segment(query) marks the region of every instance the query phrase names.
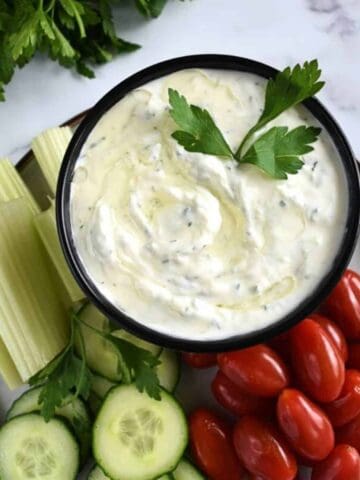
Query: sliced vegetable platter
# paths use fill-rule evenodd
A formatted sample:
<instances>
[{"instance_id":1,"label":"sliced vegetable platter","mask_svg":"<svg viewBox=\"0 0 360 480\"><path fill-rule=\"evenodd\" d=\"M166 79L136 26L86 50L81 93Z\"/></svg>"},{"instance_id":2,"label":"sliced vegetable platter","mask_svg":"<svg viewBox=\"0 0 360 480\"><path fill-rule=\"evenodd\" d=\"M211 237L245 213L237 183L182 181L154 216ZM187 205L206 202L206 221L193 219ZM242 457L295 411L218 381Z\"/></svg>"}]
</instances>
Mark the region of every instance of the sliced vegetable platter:
<instances>
[{"instance_id":1,"label":"sliced vegetable platter","mask_svg":"<svg viewBox=\"0 0 360 480\"><path fill-rule=\"evenodd\" d=\"M43 384L52 379L45 367L43 375L36 373L52 359L49 345L49 358L37 358L36 353L46 356L47 351L36 352L31 344L33 335L44 326L33 323L30 333L28 351L17 351L15 341L9 357L16 358L16 366L6 357L13 333L10 328L5 342L6 348L0 348L3 377L7 375L7 384L14 388L25 379L32 379L33 388L20 387L10 391L7 385L0 381L1 425L5 424L0 435L0 451L9 451L8 471L0 472L6 478L12 478L13 463L22 463L32 479L33 462L19 448L32 431L42 435L59 453L50 461L61 464L66 457L65 470L59 470L57 476L46 476L47 464L37 463L45 469L44 476L50 480L66 479L79 469L79 461L84 467L77 478L95 480L111 478L138 480L151 478L165 480L200 480L208 477L189 462L188 449L188 434L185 415L200 407L213 409L225 419L232 419L231 408L223 408L226 402L214 399L215 389L222 396L227 380L216 377L219 381L216 387L214 381L216 368L193 368L183 362L177 353L141 341L112 325L90 304L82 304L83 296L57 252L53 207L50 200L56 185L57 169L52 162L46 161L54 155L57 141L59 159L71 134L70 127L56 132L53 138L51 129L32 144L37 160L31 150L16 166L18 173L29 188L37 203L30 199L17 202L0 212L0 216L16 228L18 211L28 210L26 221L33 221L43 247L52 261L60 284L66 285L66 300L76 307L76 326L72 331L80 330L82 341L74 341L75 355L84 353L92 373L90 393L85 404L80 398L67 405L55 407L48 401L55 391L48 388L46 401L39 406ZM142 367L151 367L151 359L158 359L157 373L162 389L154 392L154 385L148 381L131 383L130 369L125 368L118 369L118 356L114 364L114 350L109 347L109 340L121 350L129 343L144 352L151 352L148 359L145 354ZM202 438L212 441L200 432L204 424L211 421L201 409L191 419L191 434L195 440L199 467L207 470L201 459ZM39 281L33 258L24 269L36 284L47 292L46 280ZM155 435L157 445L152 462L141 464L141 456L153 447ZM116 446L130 443L132 448L126 450L128 455L119 462ZM360 272L360 242L352 259L351 268ZM26 444L26 448L41 457L43 447L41 443ZM0 175L11 178L11 166L5 162L0 165ZM120 405L132 405L133 415L124 410L124 415L119 417ZM48 298L45 306L57 312L56 299ZM219 359L220 371L227 372L228 359ZM10 231L5 243L10 256L13 247L9 241L13 238ZM16 179L9 179L9 192L16 191ZM95 457L102 469L89 458L90 443ZM68 123L73 129L82 118L82 114ZM300 478L309 479L309 470L301 468ZM27 242L25 236L18 241L18 249ZM45 319L45 310L38 309L37 316ZM230 470L221 480L235 478ZM43 434L44 422L43 417L50 419ZM62 324L54 338L61 338ZM28 262L19 252L19 261ZM208 473L213 467L209 458L203 461L210 462ZM239 480L248 478L239 472ZM133 430L142 432L136 437ZM217 480L222 476L209 475ZM161 401L154 399L160 393ZM102 332L101 338L97 334L97 329ZM226 458L227 452L219 452ZM126 381L126 371L130 375ZM32 306L29 302L29 315ZM45 334L43 343L48 339ZM110 475L105 477L104 470ZM11 292L5 292L8 298Z\"/></svg>"}]
</instances>

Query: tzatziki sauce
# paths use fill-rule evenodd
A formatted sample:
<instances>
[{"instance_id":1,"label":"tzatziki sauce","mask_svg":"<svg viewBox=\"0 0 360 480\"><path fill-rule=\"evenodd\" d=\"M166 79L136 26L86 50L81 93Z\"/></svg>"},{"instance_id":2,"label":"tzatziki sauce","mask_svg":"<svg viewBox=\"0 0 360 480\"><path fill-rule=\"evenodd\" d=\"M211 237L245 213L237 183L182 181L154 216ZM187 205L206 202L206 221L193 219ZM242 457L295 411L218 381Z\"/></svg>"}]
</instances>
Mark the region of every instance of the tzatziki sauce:
<instances>
[{"instance_id":1,"label":"tzatziki sauce","mask_svg":"<svg viewBox=\"0 0 360 480\"><path fill-rule=\"evenodd\" d=\"M289 175L288 180L275 180L254 166L204 154L187 152L170 136L177 128L169 113L168 87L176 89L192 103L208 110L234 151L250 128L256 123L264 105L265 80L252 74L217 70L188 69L177 72L147 84L128 94L103 115L90 134L77 161L71 187L70 215L74 243L83 266L97 288L114 306L138 322L157 331L176 337L197 340L214 340L255 331L275 322L298 306L316 287L332 266L344 233L348 199L345 176L339 156L328 133L323 129L313 151L303 157L305 165L296 175ZM305 107L301 106L287 111L265 127L280 126L318 125L317 121Z\"/></svg>"}]
</instances>

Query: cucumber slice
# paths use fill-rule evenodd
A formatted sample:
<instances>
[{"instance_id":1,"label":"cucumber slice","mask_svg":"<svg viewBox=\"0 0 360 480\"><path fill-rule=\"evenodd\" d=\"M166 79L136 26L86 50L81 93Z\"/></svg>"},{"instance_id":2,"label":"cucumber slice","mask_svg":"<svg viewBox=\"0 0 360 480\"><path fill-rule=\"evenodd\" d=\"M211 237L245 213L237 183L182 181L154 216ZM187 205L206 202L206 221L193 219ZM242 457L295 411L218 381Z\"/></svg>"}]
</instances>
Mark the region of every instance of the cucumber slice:
<instances>
[{"instance_id":1,"label":"cucumber slice","mask_svg":"<svg viewBox=\"0 0 360 480\"><path fill-rule=\"evenodd\" d=\"M179 355L174 351L166 349L163 349L159 357L161 364L157 368L157 372L160 382L161 386L170 392L174 392L178 383L180 379L181 371L181 365Z\"/></svg>"},{"instance_id":2,"label":"cucumber slice","mask_svg":"<svg viewBox=\"0 0 360 480\"><path fill-rule=\"evenodd\" d=\"M91 471L88 477L88 480L111 480L101 469L100 467L96 465Z\"/></svg>"},{"instance_id":3,"label":"cucumber slice","mask_svg":"<svg viewBox=\"0 0 360 480\"><path fill-rule=\"evenodd\" d=\"M16 417L7 422L0 431L0 479L5 480L51 480L75 480L79 467L79 448L75 439L63 421L58 418L54 418L46 423L39 414L32 413Z\"/></svg>"},{"instance_id":4,"label":"cucumber slice","mask_svg":"<svg viewBox=\"0 0 360 480\"><path fill-rule=\"evenodd\" d=\"M88 477L88 480L111 480L101 469L100 467L96 465L91 471ZM165 475L158 479L159 480L172 480L172 479L169 475Z\"/></svg>"},{"instance_id":5,"label":"cucumber slice","mask_svg":"<svg viewBox=\"0 0 360 480\"><path fill-rule=\"evenodd\" d=\"M184 457L179 463L177 467L172 473L174 480L205 480L205 476L202 475L198 469L187 460Z\"/></svg>"},{"instance_id":6,"label":"cucumber slice","mask_svg":"<svg viewBox=\"0 0 360 480\"><path fill-rule=\"evenodd\" d=\"M151 480L173 470L177 465L187 445L188 439L187 423L185 415L181 407L175 399L165 390L161 390L161 402L150 398L147 394L139 392L134 385L120 385L111 390L105 399L95 422L93 430L93 452L98 465L114 480Z\"/></svg>"},{"instance_id":7,"label":"cucumber slice","mask_svg":"<svg viewBox=\"0 0 360 480\"><path fill-rule=\"evenodd\" d=\"M64 418L68 421L80 443L80 452L82 461L86 460L88 455L91 443L91 429L92 429L90 417L84 402L78 398L56 409L56 415ZM40 410L39 401L39 396L41 391L41 387L36 387L27 391L13 403L7 414L6 419L9 420L20 415L33 412L37 412Z\"/></svg>"},{"instance_id":8,"label":"cucumber slice","mask_svg":"<svg viewBox=\"0 0 360 480\"><path fill-rule=\"evenodd\" d=\"M124 330L119 329L112 332L112 335L127 341L131 343L140 348L150 351L156 357L160 355L162 348L159 346L146 341L139 338Z\"/></svg>"},{"instance_id":9,"label":"cucumber slice","mask_svg":"<svg viewBox=\"0 0 360 480\"><path fill-rule=\"evenodd\" d=\"M121 380L121 374L119 371L119 356L112 344L101 336L85 325L81 323L81 331L84 339L87 363L90 369L102 376L107 378L111 381L117 382ZM87 304L80 313L80 319L89 325L103 331L110 332L110 328L109 323L105 316L92 304ZM81 349L78 341L76 345L78 354L81 356Z\"/></svg>"},{"instance_id":10,"label":"cucumber slice","mask_svg":"<svg viewBox=\"0 0 360 480\"><path fill-rule=\"evenodd\" d=\"M99 399L103 399L111 388L117 385L116 383L110 381L104 377L94 374L92 378L91 390L92 390Z\"/></svg>"}]
</instances>

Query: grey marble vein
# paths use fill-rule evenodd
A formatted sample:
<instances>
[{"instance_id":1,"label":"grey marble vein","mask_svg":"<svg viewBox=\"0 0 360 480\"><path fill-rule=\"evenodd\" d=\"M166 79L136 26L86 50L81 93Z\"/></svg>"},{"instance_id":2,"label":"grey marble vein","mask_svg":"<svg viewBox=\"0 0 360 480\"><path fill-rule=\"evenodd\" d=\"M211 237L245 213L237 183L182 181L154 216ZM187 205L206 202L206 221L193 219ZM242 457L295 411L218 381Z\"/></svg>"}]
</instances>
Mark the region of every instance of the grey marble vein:
<instances>
[{"instance_id":1,"label":"grey marble vein","mask_svg":"<svg viewBox=\"0 0 360 480\"><path fill-rule=\"evenodd\" d=\"M360 23L354 19L349 17L346 13L342 13L337 15L333 22L326 28L326 32L336 34L342 38L354 35L355 34L360 31Z\"/></svg>"},{"instance_id":2,"label":"grey marble vein","mask_svg":"<svg viewBox=\"0 0 360 480\"><path fill-rule=\"evenodd\" d=\"M307 0L307 3L310 10L314 12L323 13L331 13L341 9L341 4L339 0Z\"/></svg>"},{"instance_id":3,"label":"grey marble vein","mask_svg":"<svg viewBox=\"0 0 360 480\"><path fill-rule=\"evenodd\" d=\"M314 18L318 18L320 21L325 19L325 24L322 22L320 29L326 33L334 35L342 39L356 35L360 30L360 4L359 0L306 0L308 10L315 14Z\"/></svg>"}]
</instances>

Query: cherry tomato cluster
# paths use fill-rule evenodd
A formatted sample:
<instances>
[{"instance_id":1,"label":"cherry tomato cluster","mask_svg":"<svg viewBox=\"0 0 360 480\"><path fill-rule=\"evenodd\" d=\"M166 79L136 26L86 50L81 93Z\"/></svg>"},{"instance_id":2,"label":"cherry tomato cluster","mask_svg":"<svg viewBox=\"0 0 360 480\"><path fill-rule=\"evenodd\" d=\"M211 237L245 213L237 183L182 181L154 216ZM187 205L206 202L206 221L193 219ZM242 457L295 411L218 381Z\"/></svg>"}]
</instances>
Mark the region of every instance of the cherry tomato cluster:
<instances>
[{"instance_id":1,"label":"cherry tomato cluster","mask_svg":"<svg viewBox=\"0 0 360 480\"><path fill-rule=\"evenodd\" d=\"M360 480L360 275L348 269L321 309L322 314L313 314L291 329L268 342L245 349L216 355L208 354L184 354L184 361L196 368L206 368L217 365L219 369L212 382L212 392L218 403L237 418L235 424L227 421L211 410L203 408L198 409L191 414L189 419L191 448L194 459L211 480L291 480L296 479L300 465L311 467L311 480Z\"/></svg>"}]
</instances>

